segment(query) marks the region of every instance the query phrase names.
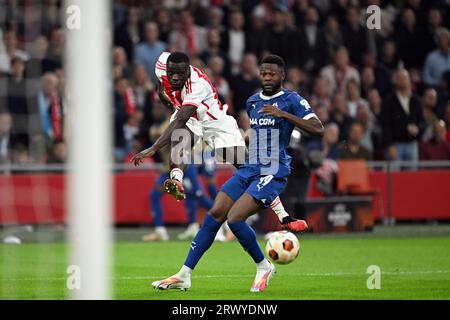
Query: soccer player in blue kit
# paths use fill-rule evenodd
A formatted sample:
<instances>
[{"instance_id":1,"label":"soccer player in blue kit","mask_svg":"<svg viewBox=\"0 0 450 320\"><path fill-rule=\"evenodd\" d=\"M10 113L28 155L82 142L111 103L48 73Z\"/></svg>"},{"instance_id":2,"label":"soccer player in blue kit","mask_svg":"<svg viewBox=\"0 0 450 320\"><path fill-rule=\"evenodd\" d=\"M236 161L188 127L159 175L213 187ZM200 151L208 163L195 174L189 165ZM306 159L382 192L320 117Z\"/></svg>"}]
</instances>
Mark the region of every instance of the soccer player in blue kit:
<instances>
[{"instance_id":1,"label":"soccer player in blue kit","mask_svg":"<svg viewBox=\"0 0 450 320\"><path fill-rule=\"evenodd\" d=\"M282 88L282 83L285 77L285 63L281 57L274 55L269 55L262 60L260 68L260 77L262 92L257 93L249 98L246 103L246 107L250 120L252 132L250 139L248 159L222 187L216 198L213 206L206 216L200 229L192 243L187 257L182 267L178 273L166 279L152 282L153 287L160 289L173 289L188 290L191 285L190 275L198 262L214 241L215 236L223 222L227 220L229 227L244 248L255 262L257 271L250 292L260 292L266 289L271 278L275 272L275 266L266 259L257 241L255 232L246 222L247 218L262 209L268 207L271 203L284 189L291 171L291 158L286 152L294 126L314 136L322 136L324 130L322 124L310 107L307 101L295 92Z\"/></svg>"}]
</instances>

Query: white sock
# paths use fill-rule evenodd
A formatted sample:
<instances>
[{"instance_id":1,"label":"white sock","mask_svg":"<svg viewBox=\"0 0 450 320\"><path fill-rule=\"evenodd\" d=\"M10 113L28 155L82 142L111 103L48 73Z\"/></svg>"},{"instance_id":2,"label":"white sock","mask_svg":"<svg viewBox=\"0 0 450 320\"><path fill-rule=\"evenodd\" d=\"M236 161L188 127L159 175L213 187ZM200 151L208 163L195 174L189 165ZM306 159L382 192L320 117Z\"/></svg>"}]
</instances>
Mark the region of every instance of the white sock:
<instances>
[{"instance_id":1,"label":"white sock","mask_svg":"<svg viewBox=\"0 0 450 320\"><path fill-rule=\"evenodd\" d=\"M181 278L190 278L191 272L192 274L192 269L184 265L183 265L179 272L176 274Z\"/></svg>"},{"instance_id":2,"label":"white sock","mask_svg":"<svg viewBox=\"0 0 450 320\"><path fill-rule=\"evenodd\" d=\"M170 178L173 179L177 180L181 182L182 182L184 174L182 170L178 168L175 168L171 170L170 174Z\"/></svg>"},{"instance_id":3,"label":"white sock","mask_svg":"<svg viewBox=\"0 0 450 320\"><path fill-rule=\"evenodd\" d=\"M266 269L270 267L270 263L265 257L261 262L257 263L256 264L257 269Z\"/></svg>"},{"instance_id":4,"label":"white sock","mask_svg":"<svg viewBox=\"0 0 450 320\"><path fill-rule=\"evenodd\" d=\"M272 209L278 217L279 221L282 222L283 218L290 215L285 211L285 210L281 201L279 197L278 197L271 203L271 207Z\"/></svg>"}]
</instances>

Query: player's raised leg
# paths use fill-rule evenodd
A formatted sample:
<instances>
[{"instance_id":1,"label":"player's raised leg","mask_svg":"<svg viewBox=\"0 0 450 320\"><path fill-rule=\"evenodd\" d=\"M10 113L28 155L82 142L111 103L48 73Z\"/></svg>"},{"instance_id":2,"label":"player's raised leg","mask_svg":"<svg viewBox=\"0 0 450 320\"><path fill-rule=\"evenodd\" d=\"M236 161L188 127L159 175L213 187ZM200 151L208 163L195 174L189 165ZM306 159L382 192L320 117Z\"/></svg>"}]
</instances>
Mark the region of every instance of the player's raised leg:
<instances>
[{"instance_id":1,"label":"player's raised leg","mask_svg":"<svg viewBox=\"0 0 450 320\"><path fill-rule=\"evenodd\" d=\"M191 273L203 255L210 247L213 242L217 232L226 218L227 213L233 204L233 200L228 195L223 192L219 192L212 208L206 215L202 225L199 231L191 244L189 252L184 264L178 273L166 279L155 281L152 284L154 288L165 290L171 289L186 290L190 288L191 284Z\"/></svg>"},{"instance_id":2,"label":"player's raised leg","mask_svg":"<svg viewBox=\"0 0 450 320\"><path fill-rule=\"evenodd\" d=\"M191 130L186 127L178 130L177 135L179 135L179 140L172 140L171 143L169 164L170 162L170 177L164 183L164 188L166 192L174 196L177 201L184 200L186 196L183 185L184 172L188 164L192 163L191 155L192 149L198 139Z\"/></svg>"},{"instance_id":3,"label":"player's raised leg","mask_svg":"<svg viewBox=\"0 0 450 320\"><path fill-rule=\"evenodd\" d=\"M230 210L227 217L229 227L239 241L245 251L247 251L254 261L256 265L256 275L250 291L255 292L263 292L267 287L271 278L275 272L275 266L265 258L263 253L257 241L255 231L246 222L247 218L258 211L263 208L262 203L254 199L249 193L244 193L234 204Z\"/></svg>"}]
</instances>

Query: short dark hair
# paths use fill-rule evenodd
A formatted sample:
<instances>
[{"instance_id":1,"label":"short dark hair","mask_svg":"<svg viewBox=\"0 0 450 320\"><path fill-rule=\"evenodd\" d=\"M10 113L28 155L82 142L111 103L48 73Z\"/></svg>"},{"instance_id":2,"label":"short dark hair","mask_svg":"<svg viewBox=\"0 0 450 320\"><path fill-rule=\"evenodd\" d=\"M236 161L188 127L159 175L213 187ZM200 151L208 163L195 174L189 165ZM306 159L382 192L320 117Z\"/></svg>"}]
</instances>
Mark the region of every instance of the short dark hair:
<instances>
[{"instance_id":1,"label":"short dark hair","mask_svg":"<svg viewBox=\"0 0 450 320\"><path fill-rule=\"evenodd\" d=\"M267 63L268 64L276 64L280 69L284 70L285 68L285 63L282 57L281 57L277 55L268 55L262 59L261 64Z\"/></svg>"},{"instance_id":2,"label":"short dark hair","mask_svg":"<svg viewBox=\"0 0 450 320\"><path fill-rule=\"evenodd\" d=\"M182 52L174 52L170 54L167 60L167 63L171 62L174 63L183 63L190 64L190 61L188 55Z\"/></svg>"}]
</instances>

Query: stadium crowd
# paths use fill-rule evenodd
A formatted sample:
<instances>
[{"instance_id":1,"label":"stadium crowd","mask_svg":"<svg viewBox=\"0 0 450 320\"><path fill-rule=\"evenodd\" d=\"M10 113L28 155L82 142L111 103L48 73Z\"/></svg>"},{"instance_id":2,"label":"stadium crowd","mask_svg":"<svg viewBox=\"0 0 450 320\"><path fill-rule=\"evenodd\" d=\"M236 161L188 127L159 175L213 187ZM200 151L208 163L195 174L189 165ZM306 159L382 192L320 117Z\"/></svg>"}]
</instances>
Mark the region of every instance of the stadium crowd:
<instances>
[{"instance_id":1,"label":"stadium crowd","mask_svg":"<svg viewBox=\"0 0 450 320\"><path fill-rule=\"evenodd\" d=\"M307 153L317 153L324 159L360 158L368 160L450 160L450 5L448 1L434 0L381 1L323 0L179 0L127 1L113 1L112 71L114 94L112 109L114 117L114 158L116 162L126 162L135 151L150 143L149 128L163 124L172 111L161 107L156 93L157 81L154 70L158 56L165 51L182 51L188 53L192 64L204 70L217 90L221 101L229 105L229 113L236 117L241 128L245 130L249 125L245 110L245 100L259 89L258 61L269 52L284 57L287 65L285 87L294 90L307 99L325 127L324 139L316 140L303 135L301 145ZM71 94L64 91L64 71L62 65L64 46L64 11L59 0L48 0L36 3L24 1L0 0L0 163L64 163L67 155L66 141L69 134L66 105ZM366 25L366 7L377 4L381 10L381 29L369 30Z\"/></svg>"}]
</instances>

